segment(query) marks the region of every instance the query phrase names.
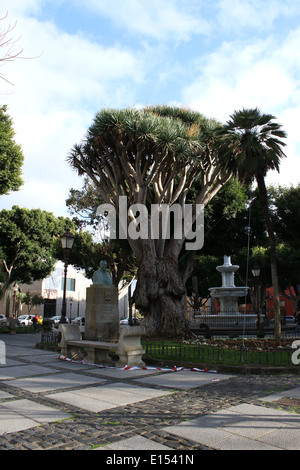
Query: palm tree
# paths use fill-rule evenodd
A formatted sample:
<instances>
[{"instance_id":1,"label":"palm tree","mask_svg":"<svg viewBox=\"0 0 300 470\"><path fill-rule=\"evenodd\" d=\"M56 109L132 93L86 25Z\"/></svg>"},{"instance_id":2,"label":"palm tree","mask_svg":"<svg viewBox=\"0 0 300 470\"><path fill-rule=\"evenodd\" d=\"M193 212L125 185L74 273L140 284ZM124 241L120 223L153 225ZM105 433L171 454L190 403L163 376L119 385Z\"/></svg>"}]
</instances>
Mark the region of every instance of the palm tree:
<instances>
[{"instance_id":1,"label":"palm tree","mask_svg":"<svg viewBox=\"0 0 300 470\"><path fill-rule=\"evenodd\" d=\"M222 158L222 165L224 169L232 171L242 182L249 183L256 181L258 187L261 207L269 239L270 247L270 259L273 290L274 310L275 338L276 344L280 344L281 332L279 294L279 288L276 257L276 244L274 231L269 211L268 196L265 181L266 174L270 170L275 170L279 171L280 159L286 156L282 149L286 144L281 140L287 137L286 133L282 130L280 125L274 121L275 117L269 114L262 114L258 108L253 109L243 109L239 111L235 111L226 124L220 131Z\"/></svg>"}]
</instances>

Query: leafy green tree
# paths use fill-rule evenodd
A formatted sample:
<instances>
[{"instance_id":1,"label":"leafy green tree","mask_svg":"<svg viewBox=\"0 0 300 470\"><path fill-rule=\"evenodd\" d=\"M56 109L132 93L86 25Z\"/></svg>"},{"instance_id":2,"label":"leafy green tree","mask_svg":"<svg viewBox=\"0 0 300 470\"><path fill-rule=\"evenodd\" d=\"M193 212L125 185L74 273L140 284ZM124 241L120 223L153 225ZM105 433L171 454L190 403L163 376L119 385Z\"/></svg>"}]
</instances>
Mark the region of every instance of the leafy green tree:
<instances>
[{"instance_id":1,"label":"leafy green tree","mask_svg":"<svg viewBox=\"0 0 300 470\"><path fill-rule=\"evenodd\" d=\"M88 131L86 139L70 151L69 162L82 175L88 175L93 182L104 201L112 205L120 217L119 196L127 196L128 208L137 203L148 207L152 204L164 204L169 207L176 203L181 206L186 203L188 195L195 181L200 181L199 190L192 200L193 205L200 204L206 205L217 193L230 176L230 172L220 170L218 163L219 155L214 145L214 130L219 124L204 118L201 114L184 109L163 106L138 110L133 109L117 110L106 109L98 113ZM185 237L177 238L173 234L167 239L160 235L156 240L152 236L135 238L128 236L128 241L139 264L137 287L135 293L136 306L145 316L144 321L148 334L174 336L190 334L185 316L185 287L178 265L178 259L185 241ZM140 214L129 211L126 215L128 223L133 227L140 227Z\"/></svg>"},{"instance_id":2,"label":"leafy green tree","mask_svg":"<svg viewBox=\"0 0 300 470\"><path fill-rule=\"evenodd\" d=\"M278 266L280 290L282 295L292 302L295 313L300 297L300 241L299 237L300 229L300 185L287 187L279 186L277 187L271 187L270 190L273 200L274 212L274 227L277 235L281 242L277 249L278 253Z\"/></svg>"},{"instance_id":3,"label":"leafy green tree","mask_svg":"<svg viewBox=\"0 0 300 470\"><path fill-rule=\"evenodd\" d=\"M300 183L296 186L283 187L282 185L278 185L278 187L269 187L270 196L275 207L274 212L274 228L278 237L283 241L287 243L292 247L299 249L300 245L300 240L299 236L300 230Z\"/></svg>"},{"instance_id":4,"label":"leafy green tree","mask_svg":"<svg viewBox=\"0 0 300 470\"><path fill-rule=\"evenodd\" d=\"M106 230L106 222L97 212L98 206L104 202L92 181L86 176L83 186L81 190L70 189L69 196L66 203L73 221L80 230L76 235L73 249L71 255L71 260L73 265L85 270L87 277L92 277L94 271L98 269L101 259L105 259L111 272L114 285L118 286L120 281L129 282L137 273L137 261L127 240L114 239L110 239Z\"/></svg>"},{"instance_id":5,"label":"leafy green tree","mask_svg":"<svg viewBox=\"0 0 300 470\"><path fill-rule=\"evenodd\" d=\"M83 229L87 227L90 230L98 231L99 227L100 217L97 213L98 206L104 202L103 198L100 196L96 186L90 178L86 177L85 176L82 189L70 189L66 204L73 221L78 227Z\"/></svg>"},{"instance_id":6,"label":"leafy green tree","mask_svg":"<svg viewBox=\"0 0 300 470\"><path fill-rule=\"evenodd\" d=\"M107 261L112 276L113 284L118 287L120 281L129 282L136 275L137 267L132 250L128 248L128 244L126 240L121 240L119 244L117 240L100 243L94 240L93 234L88 231L82 230L74 232L75 236L74 244L69 257L69 263L78 269L83 269L87 278L91 279L94 273L99 267L100 261L104 259ZM56 239L54 246L54 255L57 259L64 260L60 239Z\"/></svg>"},{"instance_id":7,"label":"leafy green tree","mask_svg":"<svg viewBox=\"0 0 300 470\"><path fill-rule=\"evenodd\" d=\"M23 183L21 176L21 169L24 158L20 146L14 141L15 133L12 125L12 121L7 112L7 106L1 106L0 109L0 194L3 195L8 193L11 191L17 191Z\"/></svg>"},{"instance_id":8,"label":"leafy green tree","mask_svg":"<svg viewBox=\"0 0 300 470\"><path fill-rule=\"evenodd\" d=\"M238 175L241 181L248 183L256 181L258 187L261 207L269 239L270 247L270 260L273 290L274 308L275 342L279 345L281 336L279 289L278 274L276 256L276 240L272 222L269 210L268 195L265 180L266 175L269 170L275 170L279 171L280 161L285 155L283 151L285 143L282 139L286 138L286 134L278 123L274 122L275 117L269 114L263 114L256 108L254 109L243 109L234 113L226 124L219 132L223 138L222 146L223 162L223 167L225 171L230 171Z\"/></svg>"},{"instance_id":9,"label":"leafy green tree","mask_svg":"<svg viewBox=\"0 0 300 470\"><path fill-rule=\"evenodd\" d=\"M10 210L2 210L0 213L0 245L2 256L2 262L5 279L1 285L1 294L3 295L11 284L15 282L22 283L29 283L35 280L39 280L48 276L54 268L55 260L53 253L53 245L55 238L63 234L69 226L73 228L71 221L62 217L56 218L52 213L36 209L31 210L15 206Z\"/></svg>"},{"instance_id":10,"label":"leafy green tree","mask_svg":"<svg viewBox=\"0 0 300 470\"><path fill-rule=\"evenodd\" d=\"M277 248L278 267L279 277L279 283L281 295L287 299L292 303L294 312L296 311L297 307L300 297L300 247L296 248L291 246L287 243L281 243Z\"/></svg>"},{"instance_id":11,"label":"leafy green tree","mask_svg":"<svg viewBox=\"0 0 300 470\"><path fill-rule=\"evenodd\" d=\"M29 315L33 307L43 304L44 299L43 298L39 293L35 292L28 291L25 293L20 293L18 296L22 304L26 304L28 313Z\"/></svg>"},{"instance_id":12,"label":"leafy green tree","mask_svg":"<svg viewBox=\"0 0 300 470\"><path fill-rule=\"evenodd\" d=\"M234 218L225 217L230 201L230 194L232 194L232 203L235 207L235 194L231 192L235 185L233 178L222 189L209 205L206 211L206 230L204 247L196 256L195 269L194 273L198 280L198 290L201 297L207 297L209 287L220 284L220 276L215 267L222 263L223 255L229 253L232 257L232 262L240 266L235 278L237 285L245 285L247 265L247 250L248 236L247 229L249 221L249 210L248 205L241 202L241 207ZM300 250L299 239L296 235L300 206L299 187L271 187L268 190L270 205L270 213L276 234L277 241L276 250L280 294L287 298L293 304L294 312L299 301L300 269ZM248 271L249 301L254 301L253 292L254 281L250 269L256 264L260 265L261 311L265 300L266 289L272 285L272 279L270 269L270 246L262 219L262 215L258 197L258 189L248 192L248 198L252 200L250 226L250 246ZM188 282L188 296L192 291L192 284Z\"/></svg>"}]
</instances>

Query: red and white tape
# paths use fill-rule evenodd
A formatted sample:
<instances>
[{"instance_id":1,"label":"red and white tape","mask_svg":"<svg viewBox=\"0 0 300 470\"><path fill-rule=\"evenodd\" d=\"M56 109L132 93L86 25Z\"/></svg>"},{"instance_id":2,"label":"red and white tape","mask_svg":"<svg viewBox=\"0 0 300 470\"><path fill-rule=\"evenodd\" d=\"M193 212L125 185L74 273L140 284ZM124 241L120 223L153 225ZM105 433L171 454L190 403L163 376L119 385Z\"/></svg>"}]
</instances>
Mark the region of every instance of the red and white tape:
<instances>
[{"instance_id":1,"label":"red and white tape","mask_svg":"<svg viewBox=\"0 0 300 470\"><path fill-rule=\"evenodd\" d=\"M163 368L143 366L142 367L132 366L127 366L127 365L121 368L117 368L118 370L147 370L168 371L173 371L177 372L185 370L186 371L204 372L209 373L217 373L217 371L208 369L192 368L189 369L182 367L173 366L173 368ZM94 364L83 361L76 361L65 356L59 354L58 358L69 362L73 362L79 364L91 365L95 367L117 369L113 366L109 366L100 364Z\"/></svg>"}]
</instances>

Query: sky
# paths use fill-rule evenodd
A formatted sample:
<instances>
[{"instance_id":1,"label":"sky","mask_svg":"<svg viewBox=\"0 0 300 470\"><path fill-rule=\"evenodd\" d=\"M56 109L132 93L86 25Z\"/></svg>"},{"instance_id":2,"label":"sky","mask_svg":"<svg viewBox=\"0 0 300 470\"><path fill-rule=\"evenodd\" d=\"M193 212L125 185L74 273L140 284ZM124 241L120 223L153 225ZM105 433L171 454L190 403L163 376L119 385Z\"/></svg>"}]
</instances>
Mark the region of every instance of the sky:
<instances>
[{"instance_id":1,"label":"sky","mask_svg":"<svg viewBox=\"0 0 300 470\"><path fill-rule=\"evenodd\" d=\"M18 41L16 47L23 49L22 58L3 64L0 71L11 84L0 79L0 105L6 104L16 133L15 140L21 146L25 159L23 167L23 185L19 191L0 197L0 209L10 209L13 205L50 211L57 216L68 216L66 201L70 188L82 188L83 181L67 163L67 157L72 147L83 139L97 112L104 108L120 108L164 104L189 107L224 124L237 109L257 107L264 113L272 114L287 133L285 152L287 156L281 163L280 172L268 172L267 184L296 185L300 184L300 136L299 127L300 103L300 4L297 0L180 0L72 0L0 0L0 27L2 31L15 25L9 36Z\"/></svg>"}]
</instances>

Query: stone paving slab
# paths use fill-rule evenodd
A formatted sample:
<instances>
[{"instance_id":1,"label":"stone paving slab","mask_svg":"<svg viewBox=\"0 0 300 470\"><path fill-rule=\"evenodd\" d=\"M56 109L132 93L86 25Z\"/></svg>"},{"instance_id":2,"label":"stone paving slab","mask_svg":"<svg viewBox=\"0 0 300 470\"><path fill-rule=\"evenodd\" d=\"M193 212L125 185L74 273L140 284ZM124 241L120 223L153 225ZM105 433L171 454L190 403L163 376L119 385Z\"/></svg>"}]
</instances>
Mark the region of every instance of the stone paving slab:
<instances>
[{"instance_id":1,"label":"stone paving slab","mask_svg":"<svg viewBox=\"0 0 300 470\"><path fill-rule=\"evenodd\" d=\"M165 387L171 388L184 389L189 389L198 387L209 383L214 382L221 380L225 380L233 376L224 374L193 371L180 370L175 372L171 371L160 375L135 380L142 384L148 384Z\"/></svg>"},{"instance_id":2,"label":"stone paving slab","mask_svg":"<svg viewBox=\"0 0 300 470\"><path fill-rule=\"evenodd\" d=\"M286 428L282 430L276 429L271 432L260 437L259 440L267 445L271 445L277 447L279 446L281 449L288 450L300 450L300 429Z\"/></svg>"},{"instance_id":3,"label":"stone paving slab","mask_svg":"<svg viewBox=\"0 0 300 470\"><path fill-rule=\"evenodd\" d=\"M142 436L136 436L111 444L104 446L95 448L94 450L117 450L121 451L126 450L158 450L156 451L165 450L173 450L168 447L162 444L153 441Z\"/></svg>"},{"instance_id":4,"label":"stone paving slab","mask_svg":"<svg viewBox=\"0 0 300 470\"><path fill-rule=\"evenodd\" d=\"M213 449L252 450L299 449L300 437L299 414L278 410L272 403L272 394L267 405L259 400L275 390L292 389L275 395L299 398L299 379L289 376L267 377L230 375L187 370L169 371L111 369L61 360L56 353L35 349L39 334L3 336L7 351L6 364L0 367L0 449L89 449L95 445L100 450L134 450ZM70 406L75 406L74 417L70 413ZM25 376L14 375L21 369ZM63 419L72 416L73 420ZM201 391L195 387L203 386ZM6 372L9 378L4 379Z\"/></svg>"},{"instance_id":5,"label":"stone paving slab","mask_svg":"<svg viewBox=\"0 0 300 470\"><path fill-rule=\"evenodd\" d=\"M41 375L33 377L29 377L13 380L7 381L8 384L23 390L35 393L39 393L51 391L66 388L72 388L87 385L94 383L102 383L106 380L96 377L91 377L69 372L66 373L60 372L53 374L53 370L51 369L52 374L46 375Z\"/></svg>"},{"instance_id":6,"label":"stone paving slab","mask_svg":"<svg viewBox=\"0 0 300 470\"><path fill-rule=\"evenodd\" d=\"M286 424L289 426L298 426L300 429L300 415L285 411L272 408L269 408L252 404L241 404L235 406L228 409L228 411L240 414L244 417L257 419L258 420L265 418L269 420L277 423Z\"/></svg>"},{"instance_id":7,"label":"stone paving slab","mask_svg":"<svg viewBox=\"0 0 300 470\"><path fill-rule=\"evenodd\" d=\"M124 383L116 383L109 385L104 385L97 387L93 387L58 393L48 395L48 398L93 412L98 412L109 409L136 403L142 401L162 396L169 394L169 392L148 388L140 387Z\"/></svg>"},{"instance_id":8,"label":"stone paving slab","mask_svg":"<svg viewBox=\"0 0 300 470\"><path fill-rule=\"evenodd\" d=\"M71 415L61 411L56 408L43 405L28 399L21 399L19 400L14 400L3 403L0 405L4 408L12 411L35 421L38 421L38 423L47 423L73 417Z\"/></svg>"},{"instance_id":9,"label":"stone paving slab","mask_svg":"<svg viewBox=\"0 0 300 470\"><path fill-rule=\"evenodd\" d=\"M5 364L0 363L0 371L4 370L5 367L9 367L17 365L22 365L23 363L23 362L13 359L6 357L5 360Z\"/></svg>"},{"instance_id":10,"label":"stone paving slab","mask_svg":"<svg viewBox=\"0 0 300 470\"><path fill-rule=\"evenodd\" d=\"M177 425L164 428L164 431L176 436L191 440L214 449L223 450L257 450L300 449L300 416L287 412L263 407L250 404L241 404L221 411L197 418L188 422L183 422Z\"/></svg>"},{"instance_id":11,"label":"stone paving slab","mask_svg":"<svg viewBox=\"0 0 300 470\"><path fill-rule=\"evenodd\" d=\"M39 354L40 353L33 355L28 355L24 356L23 360L26 362L30 362L46 364L57 365L61 362L57 358L57 353Z\"/></svg>"},{"instance_id":12,"label":"stone paving slab","mask_svg":"<svg viewBox=\"0 0 300 470\"><path fill-rule=\"evenodd\" d=\"M19 356L20 358L33 355L33 352L32 348L27 348L25 347L12 345L8 344L8 346L6 343L6 354L8 357L12 357ZM34 355L36 356L40 355L40 351L36 351L36 353ZM44 350L43 352L42 350L42 354L45 354ZM47 355L47 350L46 353Z\"/></svg>"},{"instance_id":13,"label":"stone paving slab","mask_svg":"<svg viewBox=\"0 0 300 470\"><path fill-rule=\"evenodd\" d=\"M0 404L0 435L4 435L13 432L17 432L37 426L41 424L54 422L60 420L71 418L72 415L47 406L42 405L27 399L22 399L20 400L15 400L3 403Z\"/></svg>"},{"instance_id":14,"label":"stone paving slab","mask_svg":"<svg viewBox=\"0 0 300 470\"><path fill-rule=\"evenodd\" d=\"M155 370L135 369L129 369L129 370L114 368L108 368L102 367L104 368L93 368L89 370L89 373L91 373L95 375L102 375L110 378L123 379L129 379L142 376L146 376L155 374Z\"/></svg>"},{"instance_id":15,"label":"stone paving slab","mask_svg":"<svg viewBox=\"0 0 300 470\"><path fill-rule=\"evenodd\" d=\"M22 377L26 377L43 374L53 373L53 369L33 364L24 364L20 365L16 365L11 367L1 368L0 371L0 380L10 380L16 378Z\"/></svg>"},{"instance_id":16,"label":"stone paving slab","mask_svg":"<svg viewBox=\"0 0 300 470\"><path fill-rule=\"evenodd\" d=\"M13 395L4 391L0 390L0 400L2 400L13 397Z\"/></svg>"},{"instance_id":17,"label":"stone paving slab","mask_svg":"<svg viewBox=\"0 0 300 470\"><path fill-rule=\"evenodd\" d=\"M80 363L75 362L71 361L65 361L60 359L56 358L51 360L51 365L56 368L70 370L70 371L75 370L82 371L90 369L92 369L96 366L90 364ZM50 361L49 364L47 365L50 365Z\"/></svg>"},{"instance_id":18,"label":"stone paving slab","mask_svg":"<svg viewBox=\"0 0 300 470\"><path fill-rule=\"evenodd\" d=\"M300 400L300 387L297 387L286 391L282 391L278 393L269 395L260 399L261 401L270 402L276 401L281 399L282 398L290 398Z\"/></svg>"},{"instance_id":19,"label":"stone paving slab","mask_svg":"<svg viewBox=\"0 0 300 470\"><path fill-rule=\"evenodd\" d=\"M13 412L13 411L6 409L0 406L0 436L7 434L14 433L28 429L37 426L38 424L37 422Z\"/></svg>"}]
</instances>

